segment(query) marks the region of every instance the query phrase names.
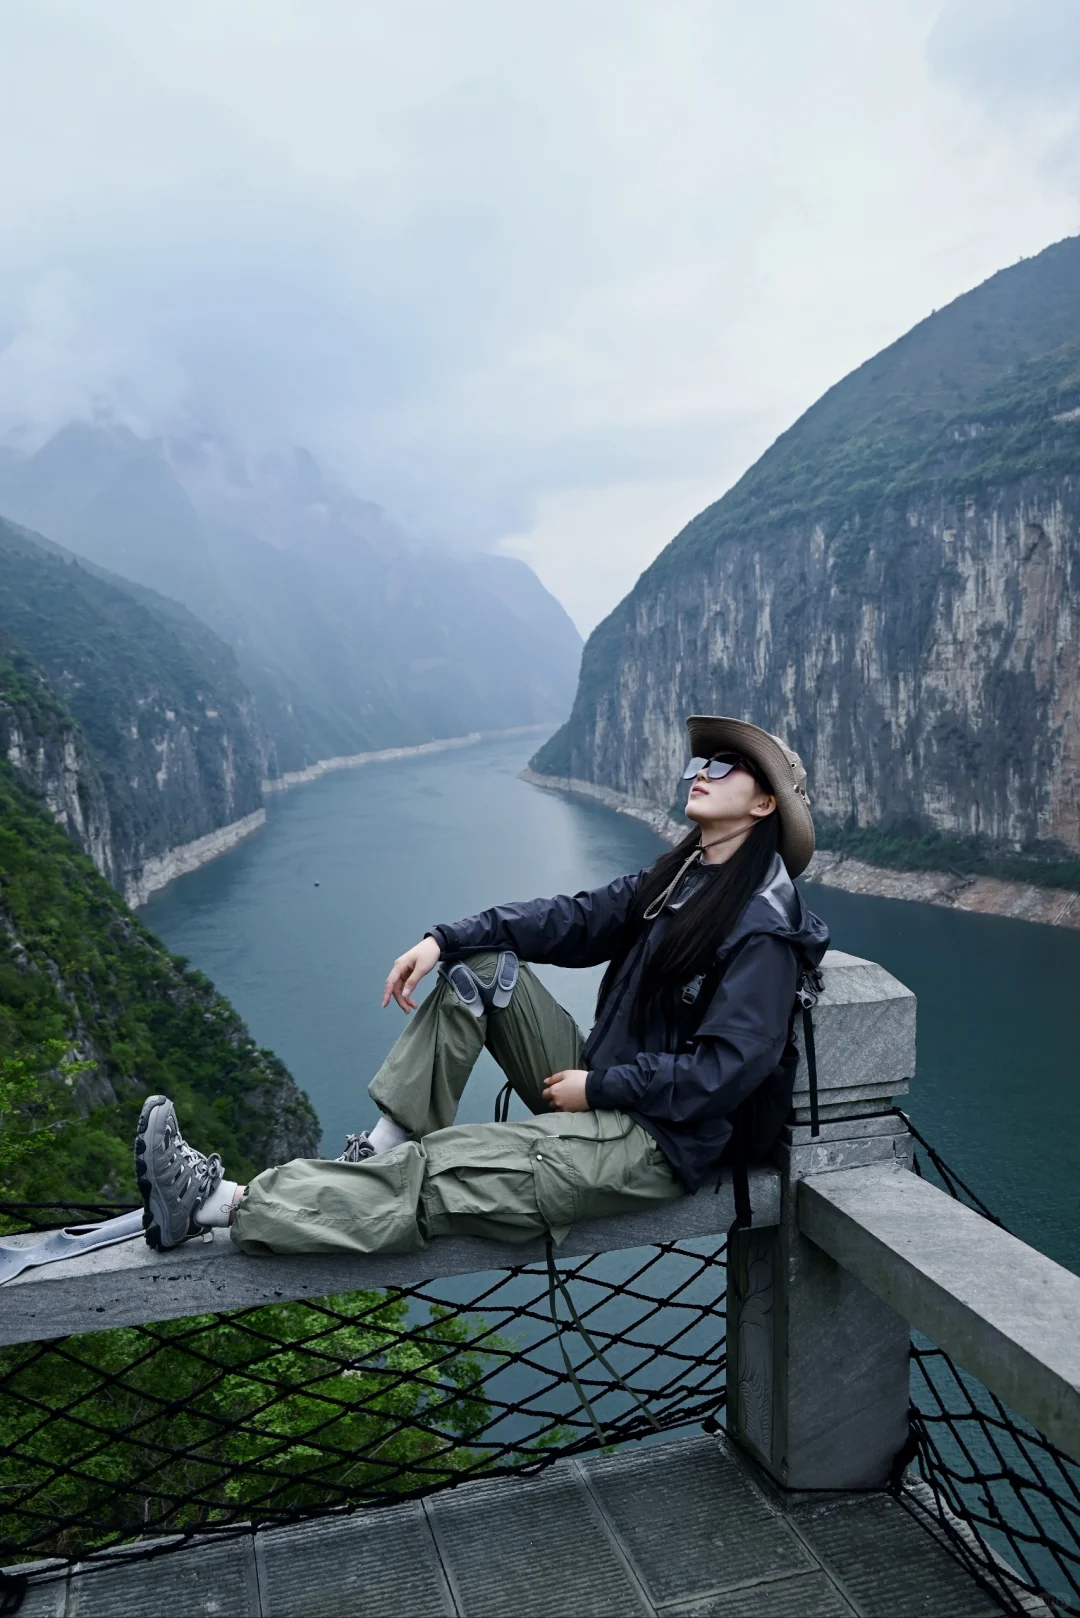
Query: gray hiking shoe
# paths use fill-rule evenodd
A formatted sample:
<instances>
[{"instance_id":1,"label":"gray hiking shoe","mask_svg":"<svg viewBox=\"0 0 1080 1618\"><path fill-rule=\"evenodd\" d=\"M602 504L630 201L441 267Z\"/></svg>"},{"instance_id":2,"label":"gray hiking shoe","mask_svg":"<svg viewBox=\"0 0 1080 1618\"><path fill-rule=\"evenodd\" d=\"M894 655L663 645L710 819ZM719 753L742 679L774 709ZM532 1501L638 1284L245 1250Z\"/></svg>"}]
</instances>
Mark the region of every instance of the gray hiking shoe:
<instances>
[{"instance_id":1,"label":"gray hiking shoe","mask_svg":"<svg viewBox=\"0 0 1080 1618\"><path fill-rule=\"evenodd\" d=\"M359 1134L348 1134L346 1138L345 1149L334 1161L345 1163L359 1163L376 1155L374 1147L370 1143L367 1132L363 1132Z\"/></svg>"},{"instance_id":2,"label":"gray hiking shoe","mask_svg":"<svg viewBox=\"0 0 1080 1618\"><path fill-rule=\"evenodd\" d=\"M180 1132L173 1104L168 1098L160 1095L148 1097L142 1108L135 1141L135 1163L137 1183L144 1202L143 1227L147 1245L158 1250L177 1246L190 1236L201 1234L204 1228L196 1224L194 1216L223 1179L223 1163L218 1153L207 1157L187 1143Z\"/></svg>"}]
</instances>

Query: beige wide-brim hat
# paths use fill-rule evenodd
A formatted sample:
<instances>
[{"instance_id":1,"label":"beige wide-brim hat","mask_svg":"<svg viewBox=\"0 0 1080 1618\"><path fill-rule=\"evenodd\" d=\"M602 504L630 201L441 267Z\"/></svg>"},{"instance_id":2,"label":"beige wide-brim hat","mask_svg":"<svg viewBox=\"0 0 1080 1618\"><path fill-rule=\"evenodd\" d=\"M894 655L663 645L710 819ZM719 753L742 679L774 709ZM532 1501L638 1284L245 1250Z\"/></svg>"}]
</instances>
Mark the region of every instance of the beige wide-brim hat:
<instances>
[{"instance_id":1,"label":"beige wide-brim hat","mask_svg":"<svg viewBox=\"0 0 1080 1618\"><path fill-rule=\"evenodd\" d=\"M806 787L806 772L798 755L779 738L748 722L729 717L694 715L686 720L692 756L709 757L726 751L741 754L754 764L771 787L776 798L780 825L779 850L791 877L795 878L805 870L814 852L815 836Z\"/></svg>"}]
</instances>

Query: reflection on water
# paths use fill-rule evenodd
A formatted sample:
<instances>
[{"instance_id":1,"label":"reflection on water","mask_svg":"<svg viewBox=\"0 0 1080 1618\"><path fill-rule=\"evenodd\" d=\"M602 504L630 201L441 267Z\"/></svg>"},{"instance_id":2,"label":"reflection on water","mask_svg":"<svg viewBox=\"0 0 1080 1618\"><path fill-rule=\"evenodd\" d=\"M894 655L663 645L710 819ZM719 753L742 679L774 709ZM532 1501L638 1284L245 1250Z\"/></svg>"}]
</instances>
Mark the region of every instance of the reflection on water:
<instances>
[{"instance_id":1,"label":"reflection on water","mask_svg":"<svg viewBox=\"0 0 1080 1618\"><path fill-rule=\"evenodd\" d=\"M259 1043L277 1051L310 1094L325 1127L324 1151L335 1152L344 1133L371 1121L365 1086L400 1030L400 1011L380 1008L381 987L393 958L436 921L454 919L495 901L594 885L649 862L663 845L646 827L591 804L542 792L516 779L536 739L516 739L331 775L270 803L267 827L248 841L153 899L143 914L172 950L190 957L236 1003ZM828 919L836 946L880 961L919 995L919 1069L909 1104L914 1119L1012 1229L1073 1268L1080 1269L1075 1167L1080 1101L1071 1019L1080 981L1080 933L807 887L807 899ZM588 1026L600 971L541 973L583 1026ZM462 1120L489 1118L500 1076L486 1056L462 1102Z\"/></svg>"}]
</instances>

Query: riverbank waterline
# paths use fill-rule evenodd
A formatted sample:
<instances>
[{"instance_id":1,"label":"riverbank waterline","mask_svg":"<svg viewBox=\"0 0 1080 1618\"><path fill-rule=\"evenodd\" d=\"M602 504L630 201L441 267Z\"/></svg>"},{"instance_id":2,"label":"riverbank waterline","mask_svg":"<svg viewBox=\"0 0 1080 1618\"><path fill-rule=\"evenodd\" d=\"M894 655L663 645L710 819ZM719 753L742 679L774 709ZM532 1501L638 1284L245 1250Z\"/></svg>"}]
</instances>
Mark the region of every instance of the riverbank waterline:
<instances>
[{"instance_id":1,"label":"riverbank waterline","mask_svg":"<svg viewBox=\"0 0 1080 1618\"><path fill-rule=\"evenodd\" d=\"M402 1028L400 1011L380 1008L381 987L393 958L438 920L453 920L498 900L593 886L647 863L666 846L647 826L599 805L531 787L517 777L536 738L512 739L330 775L272 801L263 831L151 899L142 915L169 947L209 974L245 1017L257 1042L278 1052L313 1099L324 1126L324 1152L338 1152L343 1135L372 1121L365 1086ZM909 1103L914 1120L1015 1232L1080 1271L1080 1232L1073 1165L1080 1112L1071 1009L1080 977L1080 933L807 885L806 898L828 921L837 947L875 958L914 989L920 1000L919 1066ZM588 1026L600 971L542 973L583 1026ZM461 1120L489 1119L501 1075L485 1057L463 1101Z\"/></svg>"}]
</instances>

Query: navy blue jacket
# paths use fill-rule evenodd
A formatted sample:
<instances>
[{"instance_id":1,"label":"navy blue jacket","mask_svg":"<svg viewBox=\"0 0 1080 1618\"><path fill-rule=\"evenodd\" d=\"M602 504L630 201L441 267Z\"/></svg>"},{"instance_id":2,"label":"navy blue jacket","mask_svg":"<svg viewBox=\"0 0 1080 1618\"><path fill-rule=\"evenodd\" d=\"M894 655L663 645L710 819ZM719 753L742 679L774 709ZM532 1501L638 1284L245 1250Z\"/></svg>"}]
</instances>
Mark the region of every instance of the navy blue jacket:
<instances>
[{"instance_id":1,"label":"navy blue jacket","mask_svg":"<svg viewBox=\"0 0 1080 1618\"><path fill-rule=\"evenodd\" d=\"M731 1130L730 1115L779 1064L789 1031L800 960L817 966L828 945L828 931L823 921L809 910L777 855L766 879L722 945L702 987L708 1003L686 1007L681 998L665 1005L659 996L647 1006L644 1028L632 1016L636 988L645 964L676 909L707 873L693 867L656 921L645 923L626 957L584 1047L582 1062L589 1072L586 1093L591 1109L622 1109L653 1135L685 1185L691 1192L717 1173ZM568 967L592 966L610 960L627 920L641 872L591 891L495 906L467 919L430 930L448 960L479 949L510 948L524 961Z\"/></svg>"}]
</instances>

